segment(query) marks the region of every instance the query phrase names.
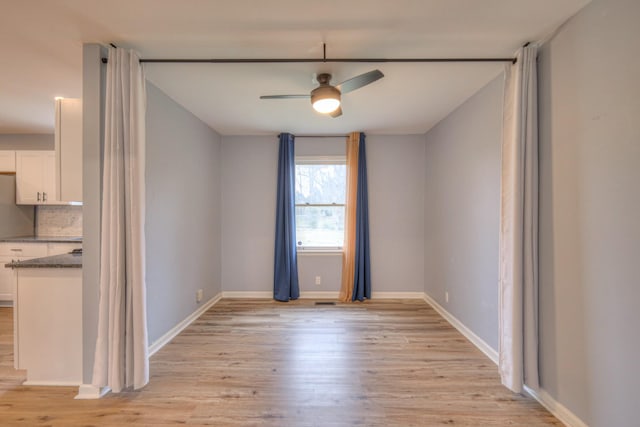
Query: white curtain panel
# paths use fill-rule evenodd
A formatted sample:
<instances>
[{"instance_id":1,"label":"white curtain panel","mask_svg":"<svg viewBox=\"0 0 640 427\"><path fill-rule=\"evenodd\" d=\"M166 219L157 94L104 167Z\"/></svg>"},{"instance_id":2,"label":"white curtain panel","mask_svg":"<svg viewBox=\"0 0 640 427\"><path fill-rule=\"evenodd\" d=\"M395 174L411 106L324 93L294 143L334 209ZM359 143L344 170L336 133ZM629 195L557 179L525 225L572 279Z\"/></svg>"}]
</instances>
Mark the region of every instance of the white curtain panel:
<instances>
[{"instance_id":1,"label":"white curtain panel","mask_svg":"<svg viewBox=\"0 0 640 427\"><path fill-rule=\"evenodd\" d=\"M99 320L92 385L99 387L109 387L114 393L129 388L142 388L148 381L148 352L146 314L145 249L144 219L145 215L145 122L146 102L145 79L138 55L131 50L110 48L106 76L104 163L102 197L100 283Z\"/></svg>"},{"instance_id":2,"label":"white curtain panel","mask_svg":"<svg viewBox=\"0 0 640 427\"><path fill-rule=\"evenodd\" d=\"M499 367L502 383L514 392L522 393L524 384L533 389L538 389L538 189L538 142L536 46L528 46L518 50L516 63L507 65L505 83L502 155L499 283Z\"/></svg>"}]
</instances>

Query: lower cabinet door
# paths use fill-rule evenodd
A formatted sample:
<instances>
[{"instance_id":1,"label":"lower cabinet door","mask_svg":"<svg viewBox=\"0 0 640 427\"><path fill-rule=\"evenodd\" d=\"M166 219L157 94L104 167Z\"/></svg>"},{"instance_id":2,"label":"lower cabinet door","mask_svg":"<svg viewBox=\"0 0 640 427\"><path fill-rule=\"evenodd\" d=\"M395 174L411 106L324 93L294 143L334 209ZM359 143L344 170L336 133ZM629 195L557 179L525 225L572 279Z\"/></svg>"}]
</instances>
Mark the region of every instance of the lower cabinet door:
<instances>
[{"instance_id":1,"label":"lower cabinet door","mask_svg":"<svg viewBox=\"0 0 640 427\"><path fill-rule=\"evenodd\" d=\"M17 349L19 369L27 369L25 385L82 385L82 270L73 268L18 268L17 291Z\"/></svg>"},{"instance_id":2,"label":"lower cabinet door","mask_svg":"<svg viewBox=\"0 0 640 427\"><path fill-rule=\"evenodd\" d=\"M0 256L0 304L15 300L13 295L16 281L16 276L14 270L10 268L5 268L5 264L13 262L11 257Z\"/></svg>"}]
</instances>

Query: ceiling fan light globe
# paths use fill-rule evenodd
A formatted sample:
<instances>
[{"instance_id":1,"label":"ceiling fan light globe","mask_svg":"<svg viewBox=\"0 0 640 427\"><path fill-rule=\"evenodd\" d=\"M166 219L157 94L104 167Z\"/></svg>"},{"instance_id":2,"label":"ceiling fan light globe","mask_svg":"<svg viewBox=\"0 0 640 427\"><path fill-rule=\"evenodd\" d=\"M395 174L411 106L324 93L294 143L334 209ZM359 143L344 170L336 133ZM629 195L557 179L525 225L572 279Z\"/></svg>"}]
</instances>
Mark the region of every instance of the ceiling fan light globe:
<instances>
[{"instance_id":1,"label":"ceiling fan light globe","mask_svg":"<svg viewBox=\"0 0 640 427\"><path fill-rule=\"evenodd\" d=\"M313 107L316 111L320 113L327 114L335 111L340 105L340 100L333 98L326 98L317 100L313 103Z\"/></svg>"},{"instance_id":2,"label":"ceiling fan light globe","mask_svg":"<svg viewBox=\"0 0 640 427\"><path fill-rule=\"evenodd\" d=\"M325 114L333 112L339 108L341 100L340 99L340 91L334 87L327 85L321 85L321 86L313 90L311 94L311 102L315 110L320 113Z\"/></svg>"}]
</instances>

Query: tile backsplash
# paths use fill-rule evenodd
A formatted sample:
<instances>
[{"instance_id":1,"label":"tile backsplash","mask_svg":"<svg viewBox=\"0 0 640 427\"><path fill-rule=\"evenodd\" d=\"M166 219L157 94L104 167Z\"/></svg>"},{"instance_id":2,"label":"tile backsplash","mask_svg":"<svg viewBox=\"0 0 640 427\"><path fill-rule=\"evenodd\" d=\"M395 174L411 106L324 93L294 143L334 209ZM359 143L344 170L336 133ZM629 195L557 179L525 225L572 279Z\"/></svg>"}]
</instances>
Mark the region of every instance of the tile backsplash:
<instances>
[{"instance_id":1,"label":"tile backsplash","mask_svg":"<svg viewBox=\"0 0 640 427\"><path fill-rule=\"evenodd\" d=\"M39 236L82 236L82 206L41 206L36 206L35 225L35 234Z\"/></svg>"}]
</instances>

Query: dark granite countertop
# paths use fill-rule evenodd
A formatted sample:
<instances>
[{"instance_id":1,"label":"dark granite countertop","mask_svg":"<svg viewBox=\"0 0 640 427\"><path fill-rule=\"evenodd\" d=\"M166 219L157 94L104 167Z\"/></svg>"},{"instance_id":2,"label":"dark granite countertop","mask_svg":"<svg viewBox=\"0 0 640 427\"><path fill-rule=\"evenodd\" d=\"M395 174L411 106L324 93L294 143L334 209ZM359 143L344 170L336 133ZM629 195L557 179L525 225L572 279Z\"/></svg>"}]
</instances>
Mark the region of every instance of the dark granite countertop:
<instances>
[{"instance_id":1,"label":"dark granite countertop","mask_svg":"<svg viewBox=\"0 0 640 427\"><path fill-rule=\"evenodd\" d=\"M67 254L57 255L31 259L5 264L5 268L82 268L82 253L74 254Z\"/></svg>"},{"instance_id":2,"label":"dark granite countertop","mask_svg":"<svg viewBox=\"0 0 640 427\"><path fill-rule=\"evenodd\" d=\"M15 237L10 237L0 238L0 242L10 242L33 243L82 243L82 237L74 236L17 236Z\"/></svg>"}]
</instances>

